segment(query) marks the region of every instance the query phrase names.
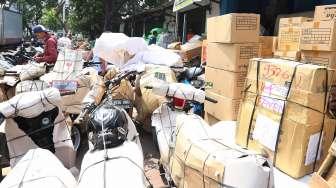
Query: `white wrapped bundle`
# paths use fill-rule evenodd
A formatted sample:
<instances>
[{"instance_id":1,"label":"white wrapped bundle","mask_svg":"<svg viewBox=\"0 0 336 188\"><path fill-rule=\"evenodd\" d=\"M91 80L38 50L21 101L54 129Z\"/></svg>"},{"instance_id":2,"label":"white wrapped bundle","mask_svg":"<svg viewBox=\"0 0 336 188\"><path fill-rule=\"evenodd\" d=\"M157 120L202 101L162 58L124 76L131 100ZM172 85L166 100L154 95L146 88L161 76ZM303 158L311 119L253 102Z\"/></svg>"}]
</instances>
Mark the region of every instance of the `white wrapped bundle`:
<instances>
[{"instance_id":1,"label":"white wrapped bundle","mask_svg":"<svg viewBox=\"0 0 336 188\"><path fill-rule=\"evenodd\" d=\"M15 71L19 73L19 77L21 81L27 80L31 80L39 77L46 73L46 68L44 63L39 63L29 62L28 64L24 65L19 65L15 66L9 70L11 71Z\"/></svg>"},{"instance_id":2,"label":"white wrapped bundle","mask_svg":"<svg viewBox=\"0 0 336 188\"><path fill-rule=\"evenodd\" d=\"M38 187L61 188L72 188L76 187L76 181L70 171L65 168L62 164L50 151L42 149L31 149L22 159L12 170L1 183L0 187L17 187L34 188Z\"/></svg>"},{"instance_id":3,"label":"white wrapped bundle","mask_svg":"<svg viewBox=\"0 0 336 188\"><path fill-rule=\"evenodd\" d=\"M15 116L19 116L27 118L32 118L37 116L43 112L48 111L56 107L61 105L61 97L58 89L54 88L50 88L42 91L36 91L24 93L15 96L9 100L2 103L0 103L0 112L7 118Z\"/></svg>"},{"instance_id":4,"label":"white wrapped bundle","mask_svg":"<svg viewBox=\"0 0 336 188\"><path fill-rule=\"evenodd\" d=\"M161 96L174 97L187 100L191 100L203 103L205 99L205 92L202 90L194 88L193 86L181 83L172 83L170 84L159 85L159 84L153 86L153 93L154 93Z\"/></svg>"},{"instance_id":5,"label":"white wrapped bundle","mask_svg":"<svg viewBox=\"0 0 336 188\"><path fill-rule=\"evenodd\" d=\"M118 68L122 66L128 61L136 54L147 49L147 45L143 38L132 37L132 38L129 37L122 33L103 33L96 41L93 51L94 54L99 57L110 63L115 64Z\"/></svg>"},{"instance_id":6,"label":"white wrapped bundle","mask_svg":"<svg viewBox=\"0 0 336 188\"><path fill-rule=\"evenodd\" d=\"M43 81L37 80L28 80L20 82L16 85L15 91L15 95L19 95L17 94L33 91L40 91L48 88L49 87L47 83Z\"/></svg>"},{"instance_id":7,"label":"white wrapped bundle","mask_svg":"<svg viewBox=\"0 0 336 188\"><path fill-rule=\"evenodd\" d=\"M84 51L65 49L65 50L59 53L57 60L53 69L51 72L44 75L39 79L42 80L48 83L53 81L54 80L72 80L76 79L77 75L82 71L83 67L83 63L82 59Z\"/></svg>"}]
</instances>

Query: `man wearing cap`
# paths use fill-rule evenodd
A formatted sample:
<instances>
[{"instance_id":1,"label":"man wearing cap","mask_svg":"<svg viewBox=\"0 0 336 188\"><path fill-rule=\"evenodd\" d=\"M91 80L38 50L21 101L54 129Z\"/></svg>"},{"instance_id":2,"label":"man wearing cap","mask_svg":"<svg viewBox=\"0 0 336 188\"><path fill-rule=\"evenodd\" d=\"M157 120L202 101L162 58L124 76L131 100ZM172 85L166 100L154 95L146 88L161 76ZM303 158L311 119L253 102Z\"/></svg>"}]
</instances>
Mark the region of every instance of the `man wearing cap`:
<instances>
[{"instance_id":1,"label":"man wearing cap","mask_svg":"<svg viewBox=\"0 0 336 188\"><path fill-rule=\"evenodd\" d=\"M34 56L34 60L37 62L45 62L49 65L54 65L56 62L58 54L57 47L57 39L51 36L45 28L44 26L40 25L36 25L33 29L34 34L35 34L38 39L43 41L45 46L44 47L44 53L41 53Z\"/></svg>"}]
</instances>

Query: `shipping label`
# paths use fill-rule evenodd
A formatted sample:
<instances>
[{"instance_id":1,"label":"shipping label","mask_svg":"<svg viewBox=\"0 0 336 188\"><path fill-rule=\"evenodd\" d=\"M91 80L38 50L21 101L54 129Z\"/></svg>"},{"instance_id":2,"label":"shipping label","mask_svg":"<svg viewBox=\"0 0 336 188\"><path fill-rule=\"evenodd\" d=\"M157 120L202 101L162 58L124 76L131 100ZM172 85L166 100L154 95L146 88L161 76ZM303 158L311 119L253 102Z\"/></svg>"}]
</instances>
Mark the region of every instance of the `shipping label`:
<instances>
[{"instance_id":1,"label":"shipping label","mask_svg":"<svg viewBox=\"0 0 336 188\"><path fill-rule=\"evenodd\" d=\"M307 148L305 162L305 166L311 165L311 164L315 162L315 157L317 161L318 160L319 160L321 156L322 146L322 139L320 143L321 144L319 144L320 138L321 133L318 133L311 135L309 139L308 147ZM316 157L317 148L318 149L318 152ZM319 150L318 148L318 144L319 146ZM323 134L322 135L323 137Z\"/></svg>"},{"instance_id":2,"label":"shipping label","mask_svg":"<svg viewBox=\"0 0 336 188\"><path fill-rule=\"evenodd\" d=\"M256 122L254 130L252 136L253 139L258 141L263 145L272 151L275 151L278 134L280 126L280 123L271 119L268 117L264 115L260 114L258 114L256 120Z\"/></svg>"}]
</instances>

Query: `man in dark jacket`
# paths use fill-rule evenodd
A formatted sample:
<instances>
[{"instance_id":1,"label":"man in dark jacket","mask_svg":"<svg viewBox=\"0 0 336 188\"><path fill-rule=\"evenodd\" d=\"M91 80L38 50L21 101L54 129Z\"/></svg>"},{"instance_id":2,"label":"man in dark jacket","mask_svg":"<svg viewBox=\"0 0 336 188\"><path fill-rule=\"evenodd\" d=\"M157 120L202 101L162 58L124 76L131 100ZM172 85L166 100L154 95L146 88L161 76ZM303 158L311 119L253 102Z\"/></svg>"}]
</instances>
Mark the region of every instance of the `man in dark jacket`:
<instances>
[{"instance_id":1,"label":"man in dark jacket","mask_svg":"<svg viewBox=\"0 0 336 188\"><path fill-rule=\"evenodd\" d=\"M57 47L57 39L49 34L45 27L41 25L36 25L33 29L34 34L35 34L38 39L43 41L44 43L44 53L41 53L34 56L35 61L38 62L45 62L49 65L53 65L56 63L58 54Z\"/></svg>"}]
</instances>

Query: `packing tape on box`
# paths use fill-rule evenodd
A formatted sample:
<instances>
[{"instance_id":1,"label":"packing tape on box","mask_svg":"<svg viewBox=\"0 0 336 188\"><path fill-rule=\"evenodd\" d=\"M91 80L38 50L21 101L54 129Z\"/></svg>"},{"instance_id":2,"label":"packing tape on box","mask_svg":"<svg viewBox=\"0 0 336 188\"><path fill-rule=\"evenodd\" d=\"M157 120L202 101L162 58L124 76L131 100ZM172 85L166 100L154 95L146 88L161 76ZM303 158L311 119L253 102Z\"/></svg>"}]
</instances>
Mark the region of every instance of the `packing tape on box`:
<instances>
[{"instance_id":1,"label":"packing tape on box","mask_svg":"<svg viewBox=\"0 0 336 188\"><path fill-rule=\"evenodd\" d=\"M314 51L318 51L319 49L319 47L314 45L312 47L313 52Z\"/></svg>"},{"instance_id":2,"label":"packing tape on box","mask_svg":"<svg viewBox=\"0 0 336 188\"><path fill-rule=\"evenodd\" d=\"M312 53L312 57L317 58L315 57L319 57L320 53L319 51L313 51Z\"/></svg>"}]
</instances>

